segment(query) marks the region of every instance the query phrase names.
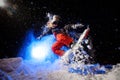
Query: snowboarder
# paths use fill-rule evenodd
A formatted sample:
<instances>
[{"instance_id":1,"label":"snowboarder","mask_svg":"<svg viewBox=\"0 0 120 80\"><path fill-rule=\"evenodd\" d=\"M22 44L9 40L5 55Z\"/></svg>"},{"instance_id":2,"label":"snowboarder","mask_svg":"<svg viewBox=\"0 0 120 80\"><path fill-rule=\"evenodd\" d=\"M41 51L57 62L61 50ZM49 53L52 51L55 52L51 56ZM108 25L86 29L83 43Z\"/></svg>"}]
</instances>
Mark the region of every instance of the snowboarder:
<instances>
[{"instance_id":1,"label":"snowboarder","mask_svg":"<svg viewBox=\"0 0 120 80\"><path fill-rule=\"evenodd\" d=\"M65 51L60 49L64 46L67 46L68 48L72 47L70 46L73 45L75 40L73 37L74 36L76 36L78 39L80 35L79 36L75 34L76 35L70 35L70 33L69 33L71 29L73 30L77 30L85 26L81 24L72 24L66 25L63 27L64 26L59 26L62 24L60 19L61 19L59 15L53 15L53 17L50 13L49 16L48 14L49 20L44 28L44 30L42 34L42 35L39 36L38 39L45 35L49 33L53 33L56 39L56 41L57 42L53 43L52 47L52 51L56 54L60 56L64 56L62 55L66 52Z\"/></svg>"},{"instance_id":2,"label":"snowboarder","mask_svg":"<svg viewBox=\"0 0 120 80\"><path fill-rule=\"evenodd\" d=\"M62 46L66 46L69 47L71 43L72 45L73 41L73 37L72 39L68 34L67 35L64 29L60 26L59 27L60 21L60 16L58 15L53 15L52 19L48 19L50 20L48 21L46 27L45 25L46 30L45 28L42 34L42 35L39 36L38 39L45 35L49 33L53 33L56 39L56 41L52 46L52 51L56 54L60 56L62 56L64 54L64 50L61 50Z\"/></svg>"}]
</instances>

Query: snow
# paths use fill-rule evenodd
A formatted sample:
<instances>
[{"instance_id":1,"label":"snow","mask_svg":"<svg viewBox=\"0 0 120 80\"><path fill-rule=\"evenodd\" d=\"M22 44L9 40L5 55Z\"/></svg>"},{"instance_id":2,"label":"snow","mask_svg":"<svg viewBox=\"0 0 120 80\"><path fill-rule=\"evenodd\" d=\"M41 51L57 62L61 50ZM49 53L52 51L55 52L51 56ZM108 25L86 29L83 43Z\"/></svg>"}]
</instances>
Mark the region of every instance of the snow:
<instances>
[{"instance_id":1,"label":"snow","mask_svg":"<svg viewBox=\"0 0 120 80\"><path fill-rule=\"evenodd\" d=\"M4 0L0 0L0 7L4 7L5 5L5 1Z\"/></svg>"},{"instance_id":2,"label":"snow","mask_svg":"<svg viewBox=\"0 0 120 80\"><path fill-rule=\"evenodd\" d=\"M56 60L56 62L52 63L48 62L44 63L35 62L31 61L26 61L20 58L10 58L6 59L0 59L0 71L1 69L0 74L0 79L4 80L5 79L7 78L5 77L6 76L7 76L8 80L118 80L120 79L119 75L120 77L120 64L114 65L113 64L113 69L112 69L105 74L101 74L89 75L82 75L75 73L71 73L68 71L68 67L64 65L63 65L61 60ZM17 64L21 64L19 66L13 67L14 69L10 71L8 71L2 68L1 66L7 66L9 67ZM5 76L4 76L1 76L1 74L2 74L4 73ZM7 64L8 62L9 64L9 65ZM10 64L13 63L15 64Z\"/></svg>"}]
</instances>

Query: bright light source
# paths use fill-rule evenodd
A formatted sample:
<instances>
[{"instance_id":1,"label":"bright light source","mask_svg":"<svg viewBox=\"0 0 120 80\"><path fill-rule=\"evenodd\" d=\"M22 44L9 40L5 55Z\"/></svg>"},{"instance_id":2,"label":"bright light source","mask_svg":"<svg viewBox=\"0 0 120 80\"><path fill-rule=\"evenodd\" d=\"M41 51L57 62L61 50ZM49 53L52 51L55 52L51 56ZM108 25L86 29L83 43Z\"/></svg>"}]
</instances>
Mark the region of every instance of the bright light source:
<instances>
[{"instance_id":1,"label":"bright light source","mask_svg":"<svg viewBox=\"0 0 120 80\"><path fill-rule=\"evenodd\" d=\"M43 60L47 57L49 52L46 47L46 45L41 45L43 46L39 45L37 45L33 47L32 50L31 54L34 59Z\"/></svg>"},{"instance_id":2,"label":"bright light source","mask_svg":"<svg viewBox=\"0 0 120 80\"><path fill-rule=\"evenodd\" d=\"M0 0L0 7L4 7L6 4L5 5L5 0Z\"/></svg>"},{"instance_id":3,"label":"bright light source","mask_svg":"<svg viewBox=\"0 0 120 80\"><path fill-rule=\"evenodd\" d=\"M47 62L45 61L50 62L48 61L53 62L57 59L58 59L58 56L53 53L51 49L52 44L55 42L55 38L54 35L51 35L45 36L41 39L39 41L35 39L32 31L29 31L26 38L25 37L25 41L23 47L21 49L19 54L17 55L22 57L26 60L31 60L41 62Z\"/></svg>"}]
</instances>

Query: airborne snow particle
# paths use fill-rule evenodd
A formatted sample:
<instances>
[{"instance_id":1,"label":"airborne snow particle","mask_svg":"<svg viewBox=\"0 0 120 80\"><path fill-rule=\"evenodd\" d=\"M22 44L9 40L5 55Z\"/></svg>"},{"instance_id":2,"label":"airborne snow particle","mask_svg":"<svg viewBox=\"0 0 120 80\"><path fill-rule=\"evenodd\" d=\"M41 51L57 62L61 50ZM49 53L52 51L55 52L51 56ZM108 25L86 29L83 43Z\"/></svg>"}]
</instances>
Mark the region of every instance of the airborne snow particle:
<instances>
[{"instance_id":1,"label":"airborne snow particle","mask_svg":"<svg viewBox=\"0 0 120 80\"><path fill-rule=\"evenodd\" d=\"M115 32L118 32L120 30L117 28L116 27Z\"/></svg>"},{"instance_id":2,"label":"airborne snow particle","mask_svg":"<svg viewBox=\"0 0 120 80\"><path fill-rule=\"evenodd\" d=\"M48 7L44 6L43 9L46 9Z\"/></svg>"},{"instance_id":3,"label":"airborne snow particle","mask_svg":"<svg viewBox=\"0 0 120 80\"><path fill-rule=\"evenodd\" d=\"M6 4L5 5L5 0L0 0L0 7L4 7Z\"/></svg>"},{"instance_id":4,"label":"airborne snow particle","mask_svg":"<svg viewBox=\"0 0 120 80\"><path fill-rule=\"evenodd\" d=\"M114 21L117 21L119 19L115 18L114 17Z\"/></svg>"},{"instance_id":5,"label":"airborne snow particle","mask_svg":"<svg viewBox=\"0 0 120 80\"><path fill-rule=\"evenodd\" d=\"M33 2L31 2L31 5L33 5Z\"/></svg>"},{"instance_id":6,"label":"airborne snow particle","mask_svg":"<svg viewBox=\"0 0 120 80\"><path fill-rule=\"evenodd\" d=\"M120 47L118 47L118 50L120 50Z\"/></svg>"}]
</instances>

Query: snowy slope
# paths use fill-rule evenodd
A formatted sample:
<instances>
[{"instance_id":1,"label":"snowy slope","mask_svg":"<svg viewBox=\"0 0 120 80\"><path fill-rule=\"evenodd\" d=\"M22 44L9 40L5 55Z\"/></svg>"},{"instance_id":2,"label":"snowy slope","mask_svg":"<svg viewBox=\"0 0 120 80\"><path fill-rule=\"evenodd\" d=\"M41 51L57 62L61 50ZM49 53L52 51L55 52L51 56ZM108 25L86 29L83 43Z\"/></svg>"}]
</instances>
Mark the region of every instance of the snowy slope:
<instances>
[{"instance_id":1,"label":"snowy slope","mask_svg":"<svg viewBox=\"0 0 120 80\"><path fill-rule=\"evenodd\" d=\"M120 64L114 65L114 68L112 70L105 74L90 75L86 75L86 76L75 73L72 73L68 72L68 67L63 65L61 60L56 61L55 63L51 63L49 62L43 63L28 61L23 61L23 59L21 58L10 58L6 59L0 59L0 80L5 80L3 79L8 80L120 80ZM9 71L8 69L9 67Z\"/></svg>"}]
</instances>

